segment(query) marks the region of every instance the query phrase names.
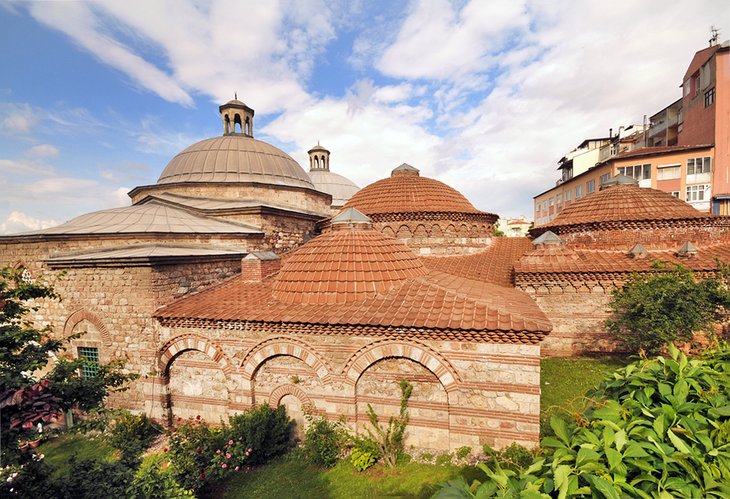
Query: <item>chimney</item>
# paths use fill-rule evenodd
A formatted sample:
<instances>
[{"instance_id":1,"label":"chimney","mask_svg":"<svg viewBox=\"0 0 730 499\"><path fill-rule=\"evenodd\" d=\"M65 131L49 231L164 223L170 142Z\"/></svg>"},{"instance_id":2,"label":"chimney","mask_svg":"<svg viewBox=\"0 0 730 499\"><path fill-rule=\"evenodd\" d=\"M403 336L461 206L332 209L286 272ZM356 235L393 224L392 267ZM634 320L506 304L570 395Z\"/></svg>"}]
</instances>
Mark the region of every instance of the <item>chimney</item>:
<instances>
[{"instance_id":1,"label":"chimney","mask_svg":"<svg viewBox=\"0 0 730 499\"><path fill-rule=\"evenodd\" d=\"M279 256L272 252L256 252L250 253L241 260L241 277L244 282L259 282L275 274L280 270L281 262Z\"/></svg>"}]
</instances>

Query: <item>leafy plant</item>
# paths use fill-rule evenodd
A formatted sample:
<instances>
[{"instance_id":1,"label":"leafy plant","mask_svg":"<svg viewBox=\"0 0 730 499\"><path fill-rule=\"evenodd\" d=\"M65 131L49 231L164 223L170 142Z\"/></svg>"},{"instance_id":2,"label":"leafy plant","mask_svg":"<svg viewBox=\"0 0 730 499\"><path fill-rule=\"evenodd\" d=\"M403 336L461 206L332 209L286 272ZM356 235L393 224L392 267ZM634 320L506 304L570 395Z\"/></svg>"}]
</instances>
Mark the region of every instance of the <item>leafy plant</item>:
<instances>
[{"instance_id":1,"label":"leafy plant","mask_svg":"<svg viewBox=\"0 0 730 499\"><path fill-rule=\"evenodd\" d=\"M222 446L225 438L219 428L212 428L199 418L184 421L178 418L178 426L172 428L168 431L169 447L166 454L170 461L174 478L184 489L197 491L210 480L208 470L216 450Z\"/></svg>"},{"instance_id":2,"label":"leafy plant","mask_svg":"<svg viewBox=\"0 0 730 499\"><path fill-rule=\"evenodd\" d=\"M134 475L131 486L128 491L128 497L131 499L174 499L186 497L195 497L192 491L182 488L175 479L171 469L164 460L164 456L160 455L153 455L144 460Z\"/></svg>"},{"instance_id":3,"label":"leafy plant","mask_svg":"<svg viewBox=\"0 0 730 499\"><path fill-rule=\"evenodd\" d=\"M408 402L412 393L413 385L407 380L400 381L401 397L400 409L398 417L389 417L388 427L384 428L380 425L377 414L369 403L367 412L370 423L373 429L368 429L368 435L379 446L379 453L388 467L395 467L399 456L403 453L405 433L409 419L408 408Z\"/></svg>"},{"instance_id":4,"label":"leafy plant","mask_svg":"<svg viewBox=\"0 0 730 499\"><path fill-rule=\"evenodd\" d=\"M610 308L612 317L605 322L610 333L632 351L636 352L642 349L650 354L658 352L663 346L672 341L691 341L695 332L709 329L724 317L724 313L730 306L730 294L719 277L710 277L703 279L697 279L693 272L679 264L674 269L652 274L633 274L622 287L614 290ZM662 264L656 264L658 269L662 269Z\"/></svg>"},{"instance_id":5,"label":"leafy plant","mask_svg":"<svg viewBox=\"0 0 730 499\"><path fill-rule=\"evenodd\" d=\"M347 440L347 435L343 421L330 421L325 416L315 417L307 413L308 426L305 433L303 448L305 459L312 464L325 467L331 467L335 465Z\"/></svg>"},{"instance_id":6,"label":"leafy plant","mask_svg":"<svg viewBox=\"0 0 730 499\"><path fill-rule=\"evenodd\" d=\"M363 450L357 449L353 449L351 456L351 462L356 470L360 472L364 471L373 466L376 462L376 458L371 452Z\"/></svg>"},{"instance_id":7,"label":"leafy plant","mask_svg":"<svg viewBox=\"0 0 730 499\"><path fill-rule=\"evenodd\" d=\"M115 425L111 433L110 440L111 445L121 451L123 460L135 461L141 453L148 448L151 441L158 432L158 430L147 417L144 413L136 415L126 412L116 419Z\"/></svg>"},{"instance_id":8,"label":"leafy plant","mask_svg":"<svg viewBox=\"0 0 730 499\"><path fill-rule=\"evenodd\" d=\"M446 483L435 497L564 497L586 496L616 498L624 496L648 498L681 497L727 497L730 493L730 350L726 344L701 358L691 360L670 344L670 357L639 361L617 371L588 396L595 401L584 413L580 422L568 423L555 415L550 422L555 435L542 439L542 445L547 455L534 460L526 470L518 471L503 468L498 458L490 465L478 465L489 479L468 485L463 480Z\"/></svg>"},{"instance_id":9,"label":"leafy plant","mask_svg":"<svg viewBox=\"0 0 730 499\"><path fill-rule=\"evenodd\" d=\"M466 458L470 455L472 451L471 447L467 446L463 446L456 449L455 453L455 457L460 460L462 460Z\"/></svg>"},{"instance_id":10,"label":"leafy plant","mask_svg":"<svg viewBox=\"0 0 730 499\"><path fill-rule=\"evenodd\" d=\"M252 448L253 452L249 458L249 463L253 465L266 463L273 458L283 454L289 450L293 443L294 421L287 416L284 406L272 408L268 405L264 404L230 417L228 426L224 428L224 441L231 440L237 441L241 438L247 449Z\"/></svg>"}]
</instances>

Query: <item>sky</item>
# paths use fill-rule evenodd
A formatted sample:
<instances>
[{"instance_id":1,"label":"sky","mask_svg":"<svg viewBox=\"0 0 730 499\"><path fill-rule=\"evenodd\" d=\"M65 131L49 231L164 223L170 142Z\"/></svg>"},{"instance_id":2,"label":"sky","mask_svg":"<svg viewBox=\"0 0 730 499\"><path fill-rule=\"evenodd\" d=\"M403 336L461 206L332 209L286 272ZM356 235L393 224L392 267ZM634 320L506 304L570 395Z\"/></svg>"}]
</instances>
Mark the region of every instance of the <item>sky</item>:
<instances>
[{"instance_id":1,"label":"sky","mask_svg":"<svg viewBox=\"0 0 730 499\"><path fill-rule=\"evenodd\" d=\"M217 107L235 95L255 110L254 136L282 149L308 168L307 150L319 142L331 151L330 169L363 186L389 175L392 169L405 162L461 191L477 208L506 217L532 216L532 197L554 185L558 160L586 138L606 136L609 129L636 124L681 97L679 85L694 53L708 46L711 24L720 29L720 40L730 39L730 11L725 0L670 2L663 0L624 1L516 0L327 1L149 0L56 2L0 1L0 235L55 226L83 213L131 204L127 192L136 186L154 184L171 157L195 141L223 134Z\"/></svg>"}]
</instances>

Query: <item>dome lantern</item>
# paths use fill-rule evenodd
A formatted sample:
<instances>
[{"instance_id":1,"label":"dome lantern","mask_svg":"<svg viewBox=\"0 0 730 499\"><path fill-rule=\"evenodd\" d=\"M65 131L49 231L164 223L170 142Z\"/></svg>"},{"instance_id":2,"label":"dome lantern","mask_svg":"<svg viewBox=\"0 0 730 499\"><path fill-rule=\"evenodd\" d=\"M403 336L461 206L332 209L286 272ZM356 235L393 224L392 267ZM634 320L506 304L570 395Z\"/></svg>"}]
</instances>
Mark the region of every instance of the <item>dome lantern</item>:
<instances>
[{"instance_id":1,"label":"dome lantern","mask_svg":"<svg viewBox=\"0 0 730 499\"><path fill-rule=\"evenodd\" d=\"M218 107L223 123L224 135L242 135L253 138L253 124L254 110L242 102L237 99L237 94L234 94L234 99Z\"/></svg>"},{"instance_id":2,"label":"dome lantern","mask_svg":"<svg viewBox=\"0 0 730 499\"><path fill-rule=\"evenodd\" d=\"M330 171L329 164L330 151L321 146L318 141L317 145L312 148L308 151L310 163L310 171Z\"/></svg>"}]
</instances>

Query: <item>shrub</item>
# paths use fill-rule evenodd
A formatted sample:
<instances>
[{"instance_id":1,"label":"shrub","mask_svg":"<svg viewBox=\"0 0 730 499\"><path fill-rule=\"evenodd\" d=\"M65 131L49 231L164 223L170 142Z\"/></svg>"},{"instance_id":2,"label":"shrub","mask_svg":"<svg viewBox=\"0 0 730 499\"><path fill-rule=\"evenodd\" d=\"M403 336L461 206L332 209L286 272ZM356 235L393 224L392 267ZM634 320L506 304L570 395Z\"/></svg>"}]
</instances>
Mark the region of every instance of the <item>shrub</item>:
<instances>
[{"instance_id":1,"label":"shrub","mask_svg":"<svg viewBox=\"0 0 730 499\"><path fill-rule=\"evenodd\" d=\"M171 469L164 460L164 456L160 455L153 455L143 461L134 476L128 496L131 499L169 499L185 497L194 497L193 492L182 488L176 480Z\"/></svg>"},{"instance_id":2,"label":"shrub","mask_svg":"<svg viewBox=\"0 0 730 499\"><path fill-rule=\"evenodd\" d=\"M342 421L330 421L325 416L315 417L307 415L308 422L303 447L305 459L310 463L318 466L331 467L336 463L341 453L347 438L346 430Z\"/></svg>"},{"instance_id":3,"label":"shrub","mask_svg":"<svg viewBox=\"0 0 730 499\"><path fill-rule=\"evenodd\" d=\"M711 277L698 280L690 270L681 266L677 266L672 270L650 275L633 274L622 288L615 288L610 306L612 317L606 321L607 330L632 351L637 352L641 349L651 354L660 351L663 346L672 341L691 341L695 332L709 329L724 317L724 313L730 306L730 294L719 277ZM661 268L661 263L655 267Z\"/></svg>"},{"instance_id":4,"label":"shrub","mask_svg":"<svg viewBox=\"0 0 730 499\"><path fill-rule=\"evenodd\" d=\"M371 467L375 464L376 460L375 456L371 452L357 449L353 449L351 456L351 461L355 469L360 472L364 471Z\"/></svg>"},{"instance_id":5,"label":"shrub","mask_svg":"<svg viewBox=\"0 0 730 499\"><path fill-rule=\"evenodd\" d=\"M230 440L224 444L222 448L216 450L211 460L211 463L208 469L208 476L212 479L218 479L222 478L228 474L238 472L250 458L253 452L253 448L247 447L241 436L238 440Z\"/></svg>"},{"instance_id":6,"label":"shrub","mask_svg":"<svg viewBox=\"0 0 730 499\"><path fill-rule=\"evenodd\" d=\"M403 451L404 447L405 432L409 419L408 410L408 402L414 386L407 380L400 381L401 397L400 409L398 417L390 417L387 428L383 428L378 421L378 417L371 405L369 403L367 414L373 430L368 429L369 437L379 446L379 453L388 467L394 467Z\"/></svg>"},{"instance_id":7,"label":"shrub","mask_svg":"<svg viewBox=\"0 0 730 499\"><path fill-rule=\"evenodd\" d=\"M550 422L555 435L541 440L548 456L535 459L530 466L519 472L502 468L498 459L490 465L478 465L490 480L468 486L462 479L445 484L435 497L462 497L466 494L475 494L479 497L546 497L550 494L562 497L588 496L597 497L728 497L730 492L730 348L726 345L702 358L691 360L669 344L670 357L638 361L618 371L604 381L590 396L596 401L584 411L581 421L569 423L554 415Z\"/></svg>"},{"instance_id":8,"label":"shrub","mask_svg":"<svg viewBox=\"0 0 730 499\"><path fill-rule=\"evenodd\" d=\"M43 455L34 454L22 464L9 464L0 469L0 497L12 497L32 499L50 497L60 497L60 492L56 484L51 478L52 470L43 460Z\"/></svg>"},{"instance_id":9,"label":"shrub","mask_svg":"<svg viewBox=\"0 0 730 499\"><path fill-rule=\"evenodd\" d=\"M110 442L112 446L120 450L122 454L122 459L127 460L136 460L140 454L148 448L151 441L158 432L158 430L147 417L144 413L136 415L126 412L118 418L110 436Z\"/></svg>"},{"instance_id":10,"label":"shrub","mask_svg":"<svg viewBox=\"0 0 730 499\"><path fill-rule=\"evenodd\" d=\"M59 493L57 497L72 499L86 499L126 497L132 482L134 470L122 462L115 462L111 463L99 460L90 460L78 461L75 456L70 459L71 468L70 472L57 482Z\"/></svg>"},{"instance_id":11,"label":"shrub","mask_svg":"<svg viewBox=\"0 0 730 499\"><path fill-rule=\"evenodd\" d=\"M237 442L240 437L247 448L253 449L248 462L253 465L266 463L274 457L282 455L292 447L293 438L294 421L287 416L283 405L273 409L268 405L259 405L243 413L232 416L229 421L229 426L224 429L225 436L224 441L233 440Z\"/></svg>"},{"instance_id":12,"label":"shrub","mask_svg":"<svg viewBox=\"0 0 730 499\"><path fill-rule=\"evenodd\" d=\"M216 450L223 446L224 438L220 429L212 428L205 422L200 420L198 415L198 419L183 421L178 418L179 427L174 427L168 431L169 441L168 457L172 466L172 473L176 481L185 489L196 491L209 481L208 470Z\"/></svg>"}]
</instances>

